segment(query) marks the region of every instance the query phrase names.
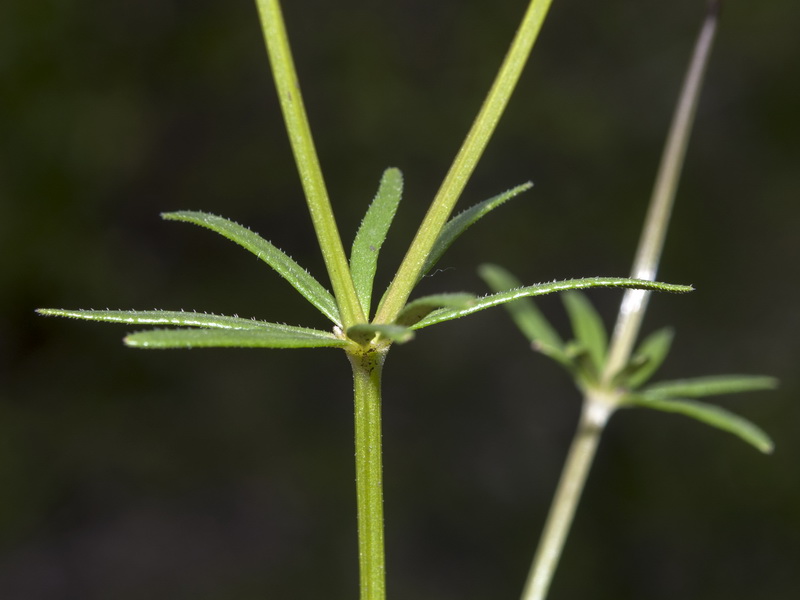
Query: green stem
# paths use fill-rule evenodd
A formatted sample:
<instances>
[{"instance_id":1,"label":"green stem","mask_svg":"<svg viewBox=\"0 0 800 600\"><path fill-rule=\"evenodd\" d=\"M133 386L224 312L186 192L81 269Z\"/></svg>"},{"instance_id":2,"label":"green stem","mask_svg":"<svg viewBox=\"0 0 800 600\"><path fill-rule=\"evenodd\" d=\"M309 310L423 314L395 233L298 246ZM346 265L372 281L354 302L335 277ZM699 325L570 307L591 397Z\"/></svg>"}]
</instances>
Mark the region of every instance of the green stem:
<instances>
[{"instance_id":1,"label":"green stem","mask_svg":"<svg viewBox=\"0 0 800 600\"><path fill-rule=\"evenodd\" d=\"M531 0L526 13L490 90L471 128L429 209L375 316L374 323L391 323L402 309L416 284L421 270L429 253L475 168L490 139L516 85L550 6L552 0Z\"/></svg>"},{"instance_id":2,"label":"green stem","mask_svg":"<svg viewBox=\"0 0 800 600\"><path fill-rule=\"evenodd\" d=\"M571 445L544 529L522 596L522 600L545 600L562 552L605 425L613 410L613 399L590 393L586 396L580 421Z\"/></svg>"},{"instance_id":3,"label":"green stem","mask_svg":"<svg viewBox=\"0 0 800 600\"><path fill-rule=\"evenodd\" d=\"M362 353L348 353L354 376L356 477L360 580L360 600L386 600L383 504L381 410L381 379L386 350L378 351L370 350Z\"/></svg>"},{"instance_id":4,"label":"green stem","mask_svg":"<svg viewBox=\"0 0 800 600\"><path fill-rule=\"evenodd\" d=\"M314 227L345 328L365 322L366 318L357 296L324 181L305 109L282 14L278 0L256 0L271 66L287 130Z\"/></svg>"},{"instance_id":5,"label":"green stem","mask_svg":"<svg viewBox=\"0 0 800 600\"><path fill-rule=\"evenodd\" d=\"M705 72L718 23L719 1L709 3L708 13L696 43L690 65L684 80L663 153L631 274L632 278L654 280L662 253L672 210ZM628 289L623 298L609 349L609 357L605 365L604 378L607 382L628 362L646 310L650 292Z\"/></svg>"}]
</instances>

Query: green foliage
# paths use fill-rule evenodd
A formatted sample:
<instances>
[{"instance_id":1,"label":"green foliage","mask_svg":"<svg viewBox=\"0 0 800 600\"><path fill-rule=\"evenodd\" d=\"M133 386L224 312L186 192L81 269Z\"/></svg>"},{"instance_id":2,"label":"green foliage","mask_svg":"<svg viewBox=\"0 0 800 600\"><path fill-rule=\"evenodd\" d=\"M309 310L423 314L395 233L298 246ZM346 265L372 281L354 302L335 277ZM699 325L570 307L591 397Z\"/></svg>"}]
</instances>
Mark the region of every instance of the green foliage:
<instances>
[{"instance_id":1,"label":"green foliage","mask_svg":"<svg viewBox=\"0 0 800 600\"><path fill-rule=\"evenodd\" d=\"M539 284L479 298L470 293L445 293L426 296L406 303L392 323L358 323L345 329L347 338L320 330L228 316L178 311L148 311L40 309L41 314L102 322L199 328L206 331L161 329L130 334L124 340L128 346L147 349L211 347L297 348L320 347L339 347L355 351L355 347L376 343L382 347L394 342L403 343L414 338L412 330L463 317L484 309L514 301L519 298L590 287L629 287L674 292L687 292L691 287L620 278L586 278ZM163 213L163 219L193 223L216 232L251 252L272 268L295 288L301 296L331 320L337 328L342 328L341 309L336 298L295 261L268 241L249 229L223 217L195 211ZM378 193L368 209L355 238L351 255L352 279L364 313L368 313L379 251L386 237L402 194L402 173L397 169L387 169L382 178ZM512 197L529 188L530 184L525 184L473 206L448 222L432 251L431 267L452 243L470 226Z\"/></svg>"},{"instance_id":2,"label":"green foliage","mask_svg":"<svg viewBox=\"0 0 800 600\"><path fill-rule=\"evenodd\" d=\"M96 310L37 309L38 313L45 316L56 316L112 323L121 323L139 325L168 325L224 329L249 329L257 327L267 327L272 324L257 320L195 312L154 310L150 311Z\"/></svg>"},{"instance_id":3,"label":"green foliage","mask_svg":"<svg viewBox=\"0 0 800 600\"><path fill-rule=\"evenodd\" d=\"M744 418L718 406L689 400L671 399L662 399L645 395L626 395L624 401L629 405L685 415L694 419L735 435L764 453L771 453L775 447L770 437L761 428Z\"/></svg>"},{"instance_id":4,"label":"green foliage","mask_svg":"<svg viewBox=\"0 0 800 600\"><path fill-rule=\"evenodd\" d=\"M359 324L348 328L346 333L349 338L362 346L366 346L375 341L404 343L409 341L414 338L414 332L405 326L394 324Z\"/></svg>"},{"instance_id":5,"label":"green foliage","mask_svg":"<svg viewBox=\"0 0 800 600\"><path fill-rule=\"evenodd\" d=\"M634 406L682 414L736 435L765 453L772 451L772 442L764 432L750 422L719 407L692 398L773 388L776 381L766 377L728 376L646 384L666 358L674 335L667 328L650 335L618 369L611 360L614 348L599 313L579 290L602 287L685 293L693 288L641 279L597 277L524 285L502 268L485 264L479 272L495 292L481 297L465 292L433 294L409 301L414 289L458 237L485 215L533 186L527 182L475 205L451 218L452 211L484 150L518 80L551 2L547 0L532 0L496 78L481 109L392 280L373 313L374 284L379 255L402 198L403 176L396 167L384 171L378 190L359 227L347 260L319 165L278 0L257 0L278 96L312 220L333 293L285 253L250 229L222 217L195 211L164 212L163 219L196 224L216 232L253 253L283 277L306 300L333 323L332 332L237 317L178 311L147 311L40 309L40 314L94 321L158 327L125 336L127 346L150 349L216 347L294 348L333 347L345 350L352 366L354 381L357 493L362 600L385 600L380 414L382 365L390 345L412 340L417 330L503 304L534 349L555 360L571 374L581 390L616 407ZM643 262L657 262L671 198L675 188L693 110L691 101L687 106L664 181L667 208L661 210L662 220L647 237L651 245ZM530 298L559 291L571 323L573 339L565 342ZM656 264L646 264L644 278Z\"/></svg>"},{"instance_id":6,"label":"green foliage","mask_svg":"<svg viewBox=\"0 0 800 600\"><path fill-rule=\"evenodd\" d=\"M432 269L452 243L481 218L510 199L533 187L533 183L526 183L515 187L503 193L488 199L465 210L449 220L442 229L425 261L419 275L418 280L425 276Z\"/></svg>"},{"instance_id":7,"label":"green foliage","mask_svg":"<svg viewBox=\"0 0 800 600\"><path fill-rule=\"evenodd\" d=\"M271 323L269 328L261 328L233 330L205 329L151 330L127 335L123 340L129 347L151 349L200 348L204 347L277 348L347 347L348 342L329 333L299 327L285 328Z\"/></svg>"},{"instance_id":8,"label":"green foliage","mask_svg":"<svg viewBox=\"0 0 800 600\"><path fill-rule=\"evenodd\" d=\"M397 324L409 327L417 324L424 318L434 311L439 309L464 310L476 304L476 298L473 294L465 293L447 293L427 296L409 302L399 314L396 320Z\"/></svg>"},{"instance_id":9,"label":"green foliage","mask_svg":"<svg viewBox=\"0 0 800 600\"><path fill-rule=\"evenodd\" d=\"M130 334L123 339L129 347L153 349L207 347L250 347L273 348L342 347L348 346L348 341L331 333L309 328L297 327L242 318L183 311L114 311L39 309L39 313L46 316L59 316L93 321L142 325L171 325L193 329L158 329Z\"/></svg>"},{"instance_id":10,"label":"green foliage","mask_svg":"<svg viewBox=\"0 0 800 600\"><path fill-rule=\"evenodd\" d=\"M727 375L661 382L642 387L656 371L668 354L673 337L672 329L660 329L646 338L622 369L613 375L609 384L603 379L608 351L608 334L599 315L589 300L581 292L571 291L560 296L570 319L574 339L566 344L529 297L508 305L508 310L518 327L531 342L534 349L557 361L572 375L578 387L585 392L601 392L604 397L617 398L618 407L640 407L681 414L736 435L762 452L769 453L773 447L772 441L760 428L743 418L717 406L684 399L715 395L772 389L778 384L774 378L762 376ZM496 293L516 284L517 280L510 272L496 265L482 265L479 273Z\"/></svg>"},{"instance_id":11,"label":"green foliage","mask_svg":"<svg viewBox=\"0 0 800 600\"><path fill-rule=\"evenodd\" d=\"M514 322L531 344L534 349L552 358L560 363L566 368L571 369L572 363L567 353L565 344L554 327L549 322L534 302L523 300L508 303L506 307ZM480 266L478 270L479 274L487 283L492 290L499 291L522 288L522 283L506 269L495 265L485 264Z\"/></svg>"},{"instance_id":12,"label":"green foliage","mask_svg":"<svg viewBox=\"0 0 800 600\"><path fill-rule=\"evenodd\" d=\"M413 327L417 329L447 321L464 317L479 311L513 302L520 299L560 292L592 288L632 288L677 293L685 293L693 290L692 286L670 284L626 278L612 278L596 277L590 278L572 279L532 285L491 294L476 299L469 307L453 309L441 309L433 312Z\"/></svg>"},{"instance_id":13,"label":"green foliage","mask_svg":"<svg viewBox=\"0 0 800 600\"><path fill-rule=\"evenodd\" d=\"M167 220L184 221L205 227L235 242L255 255L266 263L285 279L307 300L338 326L342 324L336 301L329 291L324 288L319 282L287 255L263 238L249 229L225 218L201 212L180 211L169 213L163 213L161 217Z\"/></svg>"},{"instance_id":14,"label":"green foliage","mask_svg":"<svg viewBox=\"0 0 800 600\"><path fill-rule=\"evenodd\" d=\"M378 255L384 242L402 196L403 184L402 172L395 168L385 170L378 191L359 228L353 243L350 260L350 267L355 287L365 315L368 319L371 313L370 308L374 277L376 272Z\"/></svg>"},{"instance_id":15,"label":"green foliage","mask_svg":"<svg viewBox=\"0 0 800 600\"><path fill-rule=\"evenodd\" d=\"M715 395L772 389L777 388L778 383L775 378L764 376L731 375L733 376L715 376L669 381L652 384L640 391L652 398L687 397L694 398Z\"/></svg>"},{"instance_id":16,"label":"green foliage","mask_svg":"<svg viewBox=\"0 0 800 600\"><path fill-rule=\"evenodd\" d=\"M605 363L608 341L608 336L604 325L600 316L586 296L576 291L564 293L562 300L567 311L575 337L575 345L572 353L575 357L587 353L589 362L586 369L590 371L593 379L598 379Z\"/></svg>"},{"instance_id":17,"label":"green foliage","mask_svg":"<svg viewBox=\"0 0 800 600\"><path fill-rule=\"evenodd\" d=\"M669 352L674 336L674 330L668 327L657 330L646 337L641 343L626 366L615 376L614 383L621 386L624 381L628 387L635 388L646 382L662 364Z\"/></svg>"}]
</instances>

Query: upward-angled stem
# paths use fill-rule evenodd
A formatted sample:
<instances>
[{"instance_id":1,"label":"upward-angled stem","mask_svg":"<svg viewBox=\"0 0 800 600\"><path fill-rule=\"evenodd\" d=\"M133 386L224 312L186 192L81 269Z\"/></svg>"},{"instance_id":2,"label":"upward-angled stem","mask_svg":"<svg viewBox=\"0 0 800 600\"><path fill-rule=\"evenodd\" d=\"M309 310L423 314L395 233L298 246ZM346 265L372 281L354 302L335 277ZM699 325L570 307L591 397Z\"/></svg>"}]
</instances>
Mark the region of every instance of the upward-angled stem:
<instances>
[{"instance_id":1,"label":"upward-angled stem","mask_svg":"<svg viewBox=\"0 0 800 600\"><path fill-rule=\"evenodd\" d=\"M475 168L502 114L517 83L550 6L552 0L532 0L484 103L430 207L376 314L375 323L391 323L403 307L417 281L429 253Z\"/></svg>"},{"instance_id":2,"label":"upward-angled stem","mask_svg":"<svg viewBox=\"0 0 800 600\"><path fill-rule=\"evenodd\" d=\"M275 82L291 145L313 223L345 328L365 321L365 317L354 287L347 260L327 192L308 121L280 7L279 0L256 0Z\"/></svg>"},{"instance_id":3,"label":"upward-angled stem","mask_svg":"<svg viewBox=\"0 0 800 600\"><path fill-rule=\"evenodd\" d=\"M713 0L695 46L690 66L685 77L662 156L649 207L630 277L654 281L662 252L682 168L705 72L717 26L720 6L720 0ZM645 312L650 293L642 290L628 290L624 295L610 346L604 376L608 382L629 359Z\"/></svg>"}]
</instances>

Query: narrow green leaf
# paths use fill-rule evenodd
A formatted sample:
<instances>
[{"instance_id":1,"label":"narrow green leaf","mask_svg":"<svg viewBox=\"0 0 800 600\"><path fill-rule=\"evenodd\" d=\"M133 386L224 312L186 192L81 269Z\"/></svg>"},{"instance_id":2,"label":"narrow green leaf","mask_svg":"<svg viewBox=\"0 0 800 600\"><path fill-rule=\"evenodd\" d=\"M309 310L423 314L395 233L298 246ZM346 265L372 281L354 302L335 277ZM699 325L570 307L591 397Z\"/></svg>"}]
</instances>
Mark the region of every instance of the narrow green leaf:
<instances>
[{"instance_id":1,"label":"narrow green leaf","mask_svg":"<svg viewBox=\"0 0 800 600\"><path fill-rule=\"evenodd\" d=\"M270 266L291 284L297 291L326 316L337 325L341 325L341 319L334 296L327 290L312 276L285 253L251 230L228 219L207 213L192 211L177 211L179 212L162 213L162 219L187 222L210 229L231 240L248 250Z\"/></svg>"},{"instance_id":2,"label":"narrow green leaf","mask_svg":"<svg viewBox=\"0 0 800 600\"><path fill-rule=\"evenodd\" d=\"M359 228L353 243L350 260L350 267L354 285L365 315L369 320L371 312L370 306L378 255L389 229L402 196L403 184L402 172L395 168L389 168L383 174L378 191L369 208Z\"/></svg>"},{"instance_id":3,"label":"narrow green leaf","mask_svg":"<svg viewBox=\"0 0 800 600\"><path fill-rule=\"evenodd\" d=\"M512 319L531 344L532 349L554 360L563 366L570 374L574 375L578 374L579 367L572 356L568 354L566 345L557 332L538 308L535 302L529 298L522 298L504 305ZM478 267L479 274L493 291L502 292L522 287L521 282L507 270L497 265L485 264Z\"/></svg>"},{"instance_id":4,"label":"narrow green leaf","mask_svg":"<svg viewBox=\"0 0 800 600\"><path fill-rule=\"evenodd\" d=\"M773 441L761 428L744 418L720 407L706 403L689 400L668 399L643 393L630 396L626 398L629 403L636 406L667 412L682 414L689 417L735 435L764 453L772 453L774 446Z\"/></svg>"},{"instance_id":5,"label":"narrow green leaf","mask_svg":"<svg viewBox=\"0 0 800 600\"><path fill-rule=\"evenodd\" d=\"M515 323L536 349L551 348L563 351L564 343L559 335L533 301L529 298L524 298L517 301L507 303L506 307ZM498 293L522 287L521 282L507 270L499 266L491 264L484 264L479 267L479 274L493 291Z\"/></svg>"},{"instance_id":6,"label":"narrow green leaf","mask_svg":"<svg viewBox=\"0 0 800 600\"><path fill-rule=\"evenodd\" d=\"M650 379L664 361L670 349L674 335L672 328L667 327L654 332L644 339L628 363L614 378L615 384L630 389L637 388Z\"/></svg>"},{"instance_id":7,"label":"narrow green leaf","mask_svg":"<svg viewBox=\"0 0 800 600\"><path fill-rule=\"evenodd\" d=\"M249 329L275 326L275 324L257 320L195 312L154 310L150 311L122 310L77 310L55 309L37 309L37 313L48 316L56 316L103 322L142 325L167 325L225 329Z\"/></svg>"},{"instance_id":8,"label":"narrow green leaf","mask_svg":"<svg viewBox=\"0 0 800 600\"><path fill-rule=\"evenodd\" d=\"M604 368L608 339L607 332L600 316L586 296L578 291L569 291L560 295L569 317L575 338L587 351L594 367L594 372L600 374Z\"/></svg>"},{"instance_id":9,"label":"narrow green leaf","mask_svg":"<svg viewBox=\"0 0 800 600\"><path fill-rule=\"evenodd\" d=\"M351 342L323 331L280 325L252 329L160 329L129 334L123 341L130 347L147 349L206 348L216 347L285 348L334 347L346 347Z\"/></svg>"},{"instance_id":10,"label":"narrow green leaf","mask_svg":"<svg viewBox=\"0 0 800 600\"><path fill-rule=\"evenodd\" d=\"M460 309L440 309L433 312L419 322L412 326L413 329L418 329L438 323L463 317L482 310L517 300L521 298L541 295L575 289L583 289L599 287L619 288L637 288L676 293L684 293L694 290L691 286L678 285L642 280L623 278L597 278L574 279L534 285L477 298L474 305L468 308Z\"/></svg>"},{"instance_id":11,"label":"narrow green leaf","mask_svg":"<svg viewBox=\"0 0 800 600\"><path fill-rule=\"evenodd\" d=\"M576 340L572 340L566 343L564 351L565 362L562 363L573 377L577 386L582 390L586 391L591 388L597 387L600 375L593 360L586 347Z\"/></svg>"},{"instance_id":12,"label":"narrow green leaf","mask_svg":"<svg viewBox=\"0 0 800 600\"><path fill-rule=\"evenodd\" d=\"M404 343L409 341L414 338L414 332L410 329L401 325L393 324L358 324L347 329L347 336L354 341L362 345L365 345L372 341L377 335L397 343Z\"/></svg>"},{"instance_id":13,"label":"narrow green leaf","mask_svg":"<svg viewBox=\"0 0 800 600\"><path fill-rule=\"evenodd\" d=\"M458 238L471 226L481 218L510 199L533 187L532 182L527 182L470 207L449 220L443 227L424 263L423 268L418 276L418 280L425 276L435 265L444 253L452 244Z\"/></svg>"},{"instance_id":14,"label":"narrow green leaf","mask_svg":"<svg viewBox=\"0 0 800 600\"><path fill-rule=\"evenodd\" d=\"M779 380L766 376L732 375L720 375L655 383L641 390L650 397L674 397L678 396L694 398L715 395L772 389L776 388Z\"/></svg>"},{"instance_id":15,"label":"narrow green leaf","mask_svg":"<svg viewBox=\"0 0 800 600\"><path fill-rule=\"evenodd\" d=\"M443 293L441 294L431 295L419 298L407 304L397 317L395 324L407 327L411 326L418 322L436 309L444 308L453 309L462 309L467 308L475 302L477 296L467 293Z\"/></svg>"}]
</instances>

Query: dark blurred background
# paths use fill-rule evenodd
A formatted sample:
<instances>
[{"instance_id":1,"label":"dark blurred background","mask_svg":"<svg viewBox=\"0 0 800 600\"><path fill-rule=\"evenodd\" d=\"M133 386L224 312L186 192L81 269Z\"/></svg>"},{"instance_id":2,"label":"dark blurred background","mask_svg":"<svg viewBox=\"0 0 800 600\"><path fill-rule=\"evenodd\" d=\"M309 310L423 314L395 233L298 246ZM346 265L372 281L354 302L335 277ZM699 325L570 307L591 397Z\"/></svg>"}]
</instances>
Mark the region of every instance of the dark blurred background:
<instances>
[{"instance_id":1,"label":"dark blurred background","mask_svg":"<svg viewBox=\"0 0 800 600\"><path fill-rule=\"evenodd\" d=\"M160 211L197 208L248 224L326 281L281 121L253 2L5 0L0 6L0 303L0 597L4 600L153 600L353 599L357 594L351 386L346 358L335 350L212 350L145 352L123 348L124 327L35 317L34 307L198 309L324 328L326 320L253 256L209 231L159 220ZM798 84L800 5L792 0L727 3L659 277L698 287L690 296L655 296L644 331L673 324L678 335L660 378L739 372L779 376L781 390L718 400L763 426L776 439L776 453L767 458L734 438L677 416L635 410L618 414L606 434L551 595L552 599L795 599L799 591L800 517L798 373ZM627 275L672 107L705 8L700 0L582 2L556 0L528 69L460 205L464 207L531 178L537 187L486 219L456 244L420 291L485 290L474 269L484 260L504 264L529 283L571 276ZM390 597L418 600L518 598L577 416L579 396L557 366L531 352L502 310L422 331L417 340L390 352L385 385L385 478ZM404 202L382 256L377 285L385 287L477 110L527 2L295 0L284 8L321 160L347 247L386 166L399 166L407 177ZM621 293L599 290L592 295L610 325ZM556 323L566 322L557 297L540 302Z\"/></svg>"}]
</instances>

